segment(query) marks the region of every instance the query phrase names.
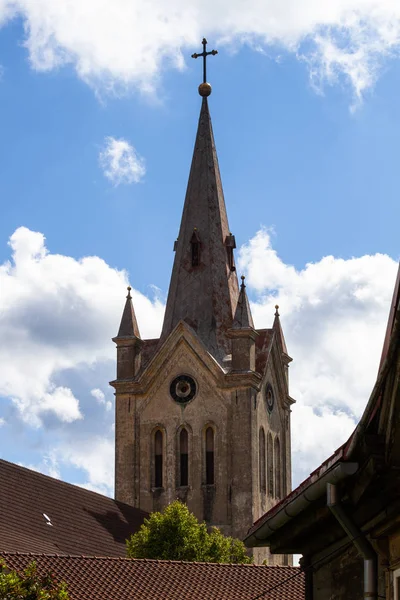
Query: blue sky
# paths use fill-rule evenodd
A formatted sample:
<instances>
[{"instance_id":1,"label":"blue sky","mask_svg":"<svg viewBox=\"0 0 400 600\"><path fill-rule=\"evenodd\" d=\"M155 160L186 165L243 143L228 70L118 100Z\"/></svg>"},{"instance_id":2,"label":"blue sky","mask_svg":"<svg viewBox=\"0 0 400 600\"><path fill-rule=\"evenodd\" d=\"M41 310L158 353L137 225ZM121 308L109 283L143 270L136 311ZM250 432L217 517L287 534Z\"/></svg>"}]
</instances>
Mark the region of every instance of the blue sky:
<instances>
[{"instance_id":1,"label":"blue sky","mask_svg":"<svg viewBox=\"0 0 400 600\"><path fill-rule=\"evenodd\" d=\"M128 277L134 288L145 335L156 335L162 316L189 169L200 104L197 87L201 80L201 63L190 58L191 52L201 51L201 33L184 21L169 25L190 33L174 41L167 28L159 40L149 21L149 55L163 57L158 64L147 66L135 47L121 48L95 34L100 17L93 8L93 31L63 22L63 30L51 7L43 0L40 9L48 12L51 32L20 2L15 2L15 18L4 22L0 32L0 190L2 217L0 224L0 264L4 264L0 297L3 350L9 362L3 368L0 456L112 494L112 391L106 386L114 371L112 335L116 333ZM248 23L250 44L243 32L237 38L228 25L210 28L209 43L220 52L209 60L208 75L214 89L209 101L231 228L241 249L237 258L248 279L257 326L268 326L274 302L279 299L289 350L300 366L293 368L292 383L299 407L293 435L308 423L310 434L324 422L331 432L322 444L294 440L295 483L350 433L372 389L399 252L398 227L400 220L398 150L400 137L399 68L395 42L379 37L382 48L376 57L368 47L368 34L373 47L377 32L363 29L362 48L351 46L347 54L362 53L356 70L342 58L343 42L336 36L337 56L329 74L323 52L315 60L315 49L326 24L322 15L319 30L305 24L302 31L265 29L261 44L254 23ZM124 141L142 160L146 170L139 182L110 182L101 161L108 140ZM9 376L11 363L24 381L26 359L29 363L29 385L21 386L17 375ZM22 257L17 269L8 240L18 230L13 249ZM53 410L61 389L63 407L70 402L77 410ZM91 255L103 260L89 265L78 261ZM287 21L292 22L293 3L286 1ZM89 446L97 448L98 454L85 460ZM53 262L48 266L44 245ZM348 35L358 37L349 25Z\"/></svg>"},{"instance_id":2,"label":"blue sky","mask_svg":"<svg viewBox=\"0 0 400 600\"><path fill-rule=\"evenodd\" d=\"M122 98L105 97L101 103L90 88L76 77L71 66L49 73L38 73L29 68L27 53L20 43L24 35L19 19L0 33L0 54L3 71L1 87L2 174L0 192L8 207L0 231L4 241L19 224L44 232L53 251L77 257L96 253L115 266L128 269L141 289L150 282L166 289L173 252L164 252L150 268L132 246L133 237L148 256L153 253L152 237L169 249L178 229L199 109L199 99L196 90L201 77L201 61L193 61L187 49L187 69L182 73L164 71L156 100L132 93ZM386 66L378 83L355 114L350 114L351 90L346 84L324 88L325 96L318 96L310 86L306 65L287 55L279 63L246 48L233 56L220 48L220 55L209 60L209 76L214 88L210 103L231 225L240 241L246 241L262 223L277 229L277 247L285 259L297 266L328 253L345 257L379 251L396 255L396 230L400 209L397 197L400 184L396 158L400 129L398 89L400 66L394 61ZM147 172L141 185L113 187L103 176L98 163L99 150L106 135L129 140L146 160ZM1 257L8 257L7 246L3 243Z\"/></svg>"}]
</instances>

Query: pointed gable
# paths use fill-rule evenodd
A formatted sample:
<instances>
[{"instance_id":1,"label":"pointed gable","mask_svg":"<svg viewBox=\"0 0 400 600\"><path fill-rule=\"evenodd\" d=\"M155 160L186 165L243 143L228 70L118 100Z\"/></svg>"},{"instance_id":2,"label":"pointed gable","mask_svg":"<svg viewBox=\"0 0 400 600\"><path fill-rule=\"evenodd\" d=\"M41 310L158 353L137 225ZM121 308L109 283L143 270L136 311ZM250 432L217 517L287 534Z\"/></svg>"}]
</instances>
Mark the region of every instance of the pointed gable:
<instances>
[{"instance_id":1,"label":"pointed gable","mask_svg":"<svg viewBox=\"0 0 400 600\"><path fill-rule=\"evenodd\" d=\"M131 293L131 287L127 287L128 293L126 297L126 301L118 333L117 338L126 337L135 337L140 338L140 334L136 318L132 301Z\"/></svg>"},{"instance_id":2,"label":"pointed gable","mask_svg":"<svg viewBox=\"0 0 400 600\"><path fill-rule=\"evenodd\" d=\"M221 361L225 355L229 353L230 344L227 332L232 325L234 312L238 297L238 283L232 256L235 238L230 233L207 99L203 97L195 145L179 235L175 246L176 253L169 291L161 339L166 339L180 320L186 321L193 329L216 359Z\"/></svg>"},{"instance_id":3,"label":"pointed gable","mask_svg":"<svg viewBox=\"0 0 400 600\"><path fill-rule=\"evenodd\" d=\"M244 276L241 276L242 282L239 295L234 318L233 329L245 329L250 328L254 329L254 325L250 307L249 302L246 291L245 278Z\"/></svg>"},{"instance_id":4,"label":"pointed gable","mask_svg":"<svg viewBox=\"0 0 400 600\"><path fill-rule=\"evenodd\" d=\"M280 320L279 307L277 304L275 307L275 316L273 325L273 329L275 333L275 334L279 340L281 345L282 351L284 354L288 355L288 353L284 335L283 332Z\"/></svg>"}]
</instances>

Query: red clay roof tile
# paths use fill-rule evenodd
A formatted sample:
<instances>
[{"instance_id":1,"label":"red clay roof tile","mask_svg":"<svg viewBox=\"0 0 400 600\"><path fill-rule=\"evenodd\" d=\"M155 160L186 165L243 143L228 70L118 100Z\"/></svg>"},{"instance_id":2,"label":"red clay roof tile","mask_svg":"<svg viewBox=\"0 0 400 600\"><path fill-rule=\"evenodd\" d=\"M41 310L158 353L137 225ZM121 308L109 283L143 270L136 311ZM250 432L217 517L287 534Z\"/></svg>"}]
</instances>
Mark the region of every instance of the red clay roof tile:
<instances>
[{"instance_id":1,"label":"red clay roof tile","mask_svg":"<svg viewBox=\"0 0 400 600\"><path fill-rule=\"evenodd\" d=\"M304 600L304 576L298 567L289 567L221 564L108 558L2 553L10 569L22 570L35 559L39 573L44 574L50 571L55 574L56 579L67 581L70 600L183 600L197 598L203 600L252 600L264 598L268 600Z\"/></svg>"}]
</instances>

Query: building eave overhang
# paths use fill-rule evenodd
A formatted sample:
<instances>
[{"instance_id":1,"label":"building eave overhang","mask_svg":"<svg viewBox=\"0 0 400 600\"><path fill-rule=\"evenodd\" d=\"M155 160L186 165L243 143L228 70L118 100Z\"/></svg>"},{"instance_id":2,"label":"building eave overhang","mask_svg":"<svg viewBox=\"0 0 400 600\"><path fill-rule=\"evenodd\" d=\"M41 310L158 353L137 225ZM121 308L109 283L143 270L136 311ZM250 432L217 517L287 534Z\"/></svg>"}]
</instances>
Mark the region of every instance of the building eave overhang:
<instances>
[{"instance_id":1,"label":"building eave overhang","mask_svg":"<svg viewBox=\"0 0 400 600\"><path fill-rule=\"evenodd\" d=\"M343 450L343 446L339 451L314 472L285 498L256 522L245 537L244 542L247 547L270 546L270 539L275 533L292 519L298 516L325 493L327 483L331 483L335 484L350 476L355 474L358 469L358 463L345 462L340 460Z\"/></svg>"}]
</instances>

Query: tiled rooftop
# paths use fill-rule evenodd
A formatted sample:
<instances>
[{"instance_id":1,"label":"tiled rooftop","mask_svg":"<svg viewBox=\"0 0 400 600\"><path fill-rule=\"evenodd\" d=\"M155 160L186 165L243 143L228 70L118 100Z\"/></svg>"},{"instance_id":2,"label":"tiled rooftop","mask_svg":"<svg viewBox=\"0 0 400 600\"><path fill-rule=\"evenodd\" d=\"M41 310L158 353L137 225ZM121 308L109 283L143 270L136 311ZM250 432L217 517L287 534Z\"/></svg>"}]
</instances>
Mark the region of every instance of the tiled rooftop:
<instances>
[{"instance_id":1,"label":"tiled rooftop","mask_svg":"<svg viewBox=\"0 0 400 600\"><path fill-rule=\"evenodd\" d=\"M304 576L298 567L239 565L127 559L90 557L84 556L56 556L25 554L3 554L8 567L19 570L24 568L35 559L39 573L53 572L57 580L67 581L70 600L187 600L191 599L212 600L254 600L262 598L268 600L304 600Z\"/></svg>"},{"instance_id":2,"label":"tiled rooftop","mask_svg":"<svg viewBox=\"0 0 400 600\"><path fill-rule=\"evenodd\" d=\"M91 491L58 480L0 459L0 551L69 554L85 554L107 556L126 556L125 540L132 533L138 530L147 514L130 506ZM45 515L51 520L49 525Z\"/></svg>"}]
</instances>

